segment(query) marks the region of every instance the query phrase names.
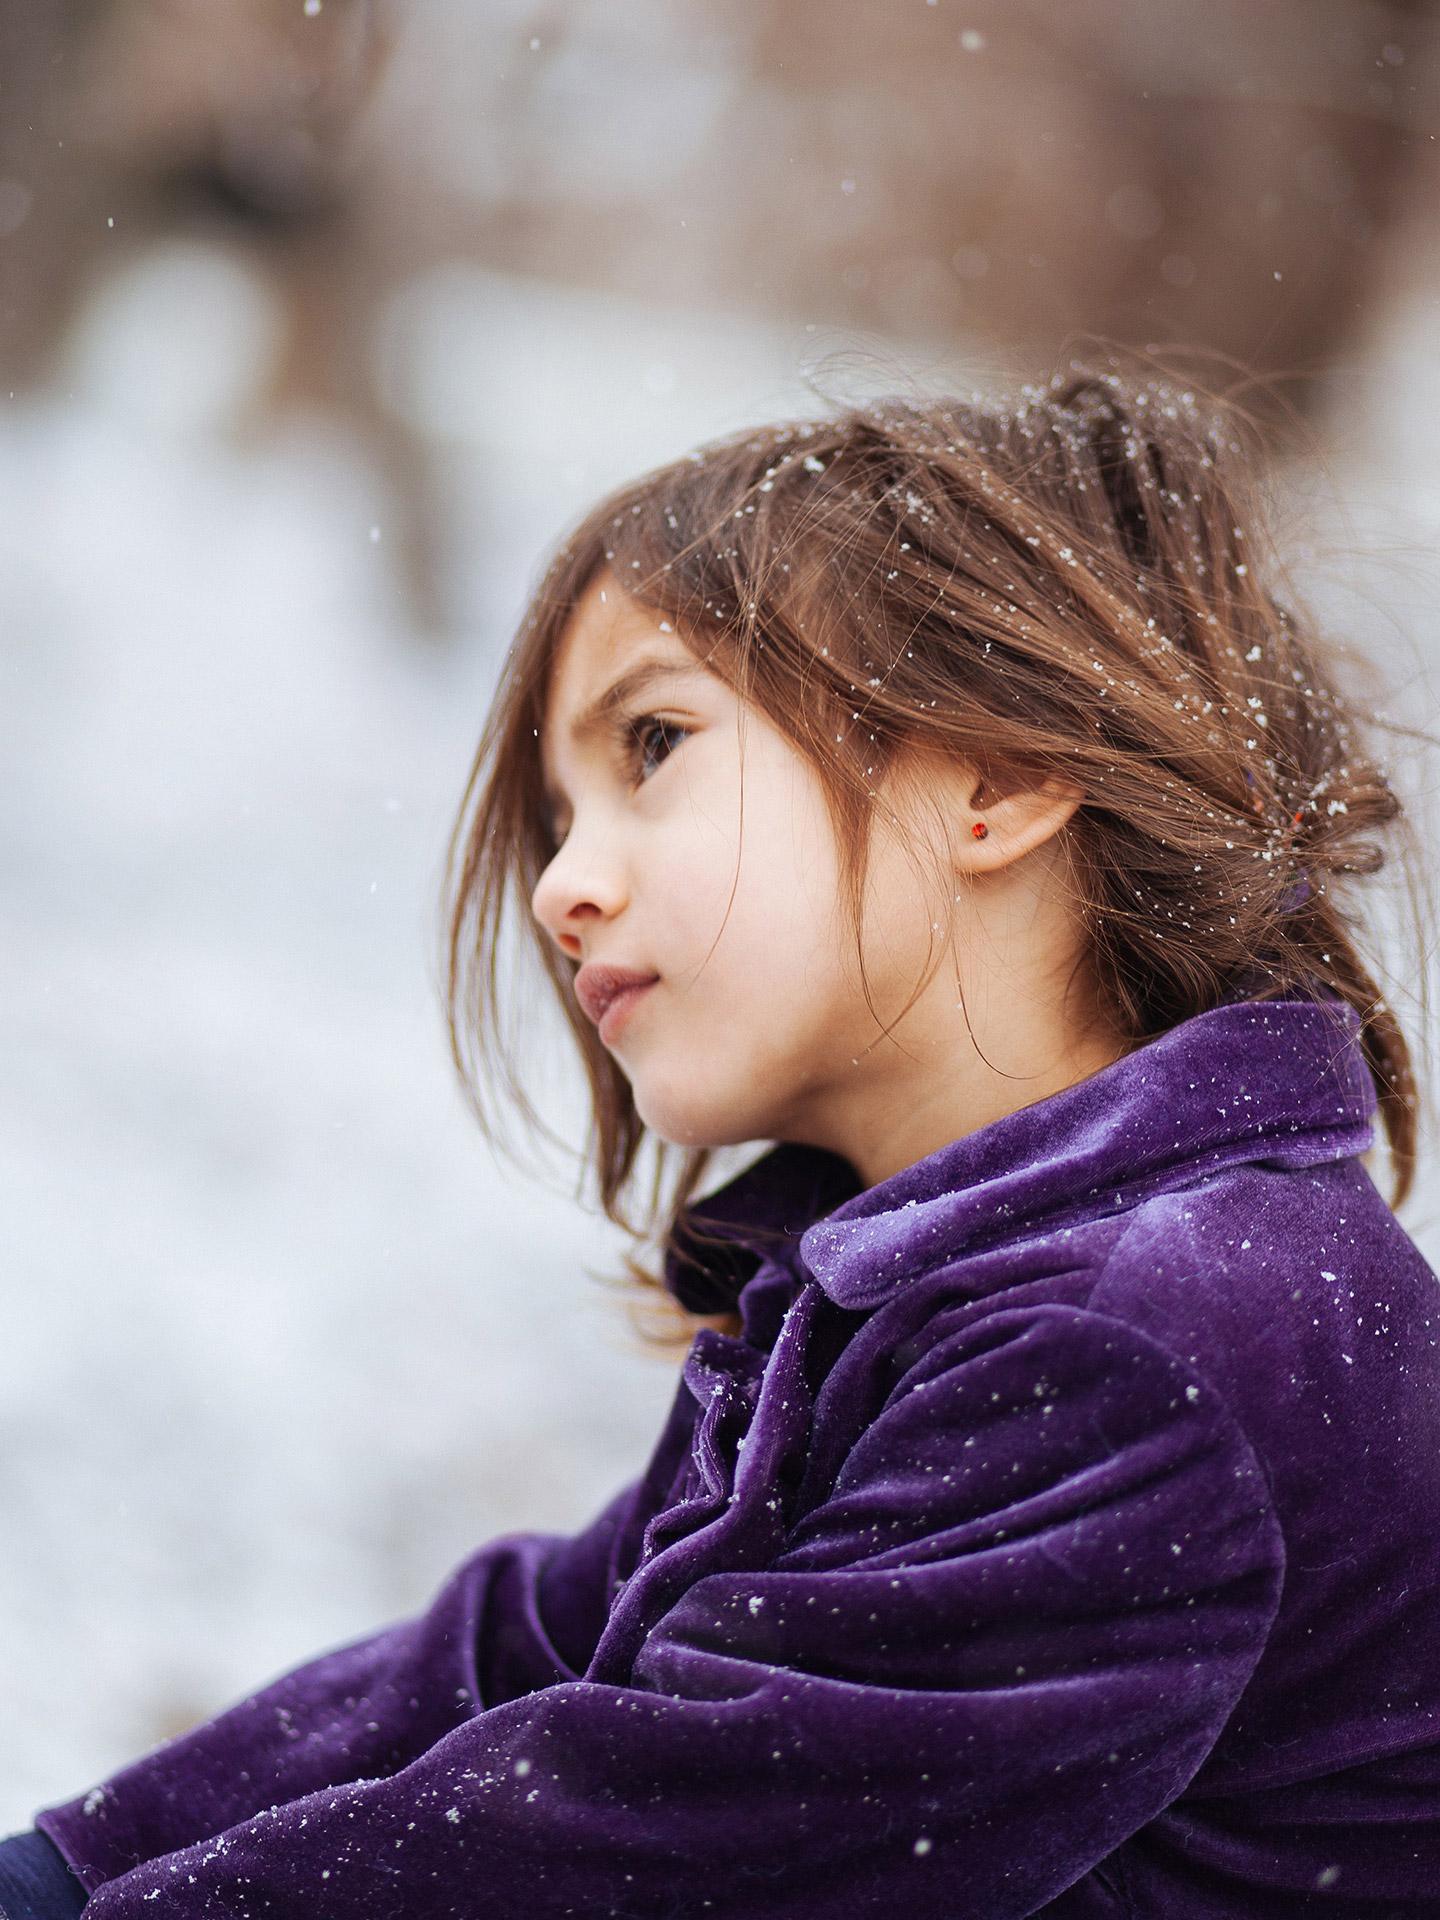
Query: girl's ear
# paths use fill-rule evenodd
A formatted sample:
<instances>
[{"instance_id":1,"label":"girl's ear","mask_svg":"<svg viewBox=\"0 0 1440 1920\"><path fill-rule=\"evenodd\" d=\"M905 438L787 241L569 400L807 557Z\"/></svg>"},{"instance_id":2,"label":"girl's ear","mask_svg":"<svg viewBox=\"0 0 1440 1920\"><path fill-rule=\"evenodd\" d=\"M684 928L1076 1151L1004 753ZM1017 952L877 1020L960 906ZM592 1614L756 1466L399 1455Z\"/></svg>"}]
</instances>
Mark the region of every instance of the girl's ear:
<instances>
[{"instance_id":1,"label":"girl's ear","mask_svg":"<svg viewBox=\"0 0 1440 1920\"><path fill-rule=\"evenodd\" d=\"M884 786L895 827L923 840L956 869L976 875L1003 870L1050 839L1067 823L1086 797L1080 785L1037 767L1001 767L933 754L896 764L887 774Z\"/></svg>"},{"instance_id":2,"label":"girl's ear","mask_svg":"<svg viewBox=\"0 0 1440 1920\"><path fill-rule=\"evenodd\" d=\"M993 773L973 774L958 784L965 797L957 810L955 841L956 863L971 873L998 872L1052 838L1072 817L1084 799L1083 789L1057 776L1044 776L1031 785L1015 778L1002 782Z\"/></svg>"}]
</instances>

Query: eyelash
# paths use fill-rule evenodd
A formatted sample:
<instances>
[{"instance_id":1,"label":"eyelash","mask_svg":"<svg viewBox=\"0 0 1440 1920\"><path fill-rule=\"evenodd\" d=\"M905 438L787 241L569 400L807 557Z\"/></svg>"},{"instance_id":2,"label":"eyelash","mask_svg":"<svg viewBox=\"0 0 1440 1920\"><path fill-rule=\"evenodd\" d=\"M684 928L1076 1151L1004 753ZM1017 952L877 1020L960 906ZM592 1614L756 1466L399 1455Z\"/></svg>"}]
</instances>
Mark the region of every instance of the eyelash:
<instances>
[{"instance_id":1,"label":"eyelash","mask_svg":"<svg viewBox=\"0 0 1440 1920\"><path fill-rule=\"evenodd\" d=\"M647 742L657 734L670 741L670 753L675 750L674 734L687 735L691 730L680 723L666 720L655 714L639 714L624 720L621 724L623 762L632 777L637 777L644 762L643 750Z\"/></svg>"},{"instance_id":2,"label":"eyelash","mask_svg":"<svg viewBox=\"0 0 1440 1920\"><path fill-rule=\"evenodd\" d=\"M633 780L638 782L643 761L643 748L656 733L669 739L676 734L689 735L693 730L679 722L669 721L655 714L642 713L621 718L617 723L616 736L622 765ZM552 853L557 850L566 837L566 833L552 834L550 840Z\"/></svg>"}]
</instances>

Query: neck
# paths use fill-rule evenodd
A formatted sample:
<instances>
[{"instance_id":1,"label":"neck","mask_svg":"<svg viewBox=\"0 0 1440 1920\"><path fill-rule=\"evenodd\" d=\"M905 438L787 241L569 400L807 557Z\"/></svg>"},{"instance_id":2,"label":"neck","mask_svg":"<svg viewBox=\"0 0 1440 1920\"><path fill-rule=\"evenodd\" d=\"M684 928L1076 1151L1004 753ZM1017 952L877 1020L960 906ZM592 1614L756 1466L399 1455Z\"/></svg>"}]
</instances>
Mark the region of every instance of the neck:
<instances>
[{"instance_id":1,"label":"neck","mask_svg":"<svg viewBox=\"0 0 1440 1920\"><path fill-rule=\"evenodd\" d=\"M983 1045L986 1059L973 1051L968 1064L922 1077L913 1076L867 1105L864 1116L836 1147L851 1163L867 1189L965 1135L974 1132L1021 1108L1032 1105L1103 1070L1129 1050L1129 1044L1114 1034L1052 1037L1049 1042L1031 1033L1018 1048L1001 1041Z\"/></svg>"}]
</instances>

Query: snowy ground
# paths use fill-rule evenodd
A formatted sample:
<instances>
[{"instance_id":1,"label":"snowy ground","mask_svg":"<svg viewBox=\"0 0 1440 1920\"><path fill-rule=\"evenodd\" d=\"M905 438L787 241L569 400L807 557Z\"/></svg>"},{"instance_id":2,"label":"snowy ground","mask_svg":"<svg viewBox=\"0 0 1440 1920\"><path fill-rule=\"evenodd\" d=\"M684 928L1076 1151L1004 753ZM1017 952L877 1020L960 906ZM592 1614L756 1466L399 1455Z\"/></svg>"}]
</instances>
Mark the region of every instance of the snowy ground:
<instances>
[{"instance_id":1,"label":"snowy ground","mask_svg":"<svg viewBox=\"0 0 1440 1920\"><path fill-rule=\"evenodd\" d=\"M476 524L463 590L476 610L474 644L443 655L406 634L386 568L385 507L354 448L321 422L237 451L223 433L264 350L265 312L220 260L187 253L160 260L117 294L80 345L66 392L7 408L0 449L0 752L7 774L0 818L0 1528L0 1834L308 1655L423 1605L460 1558L501 1530L577 1525L642 1463L673 1386L673 1364L638 1350L614 1301L581 1271L619 1253L620 1237L552 1187L521 1182L480 1143L452 1085L439 1009L434 927L442 854L497 665L526 583L560 526L611 481L714 432L812 405L798 370L817 342L461 273L417 291L390 345L405 403L450 433L458 511ZM1382 432L1370 483L1400 487L1419 533L1440 525L1440 474L1385 468ZM1434 646L1433 578L1399 625ZM204 288L207 328L179 325Z\"/></svg>"}]
</instances>

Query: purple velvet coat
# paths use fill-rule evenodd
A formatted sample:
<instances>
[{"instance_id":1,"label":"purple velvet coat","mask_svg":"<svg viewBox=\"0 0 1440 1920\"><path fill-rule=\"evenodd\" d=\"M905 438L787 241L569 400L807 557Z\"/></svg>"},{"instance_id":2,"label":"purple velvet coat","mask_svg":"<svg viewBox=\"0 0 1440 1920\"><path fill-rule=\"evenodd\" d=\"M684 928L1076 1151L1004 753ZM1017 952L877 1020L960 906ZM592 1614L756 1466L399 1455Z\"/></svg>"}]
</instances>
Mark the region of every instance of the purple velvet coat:
<instances>
[{"instance_id":1,"label":"purple velvet coat","mask_svg":"<svg viewBox=\"0 0 1440 1920\"><path fill-rule=\"evenodd\" d=\"M1375 1099L1348 1009L1284 1001L1230 1003L1187 1022L1086 1081L970 1134L864 1193L844 1160L782 1144L696 1209L728 1238L705 1272L672 1258L671 1287L694 1308L740 1297L744 1337L699 1330L647 1469L577 1536L509 1534L473 1554L418 1616L317 1658L37 1821L89 1889L92 1920L314 1915L315 1920L553 1920L570 1915L943 1920L1440 1915L1440 1286L1356 1157L1371 1143Z\"/></svg>"}]
</instances>

